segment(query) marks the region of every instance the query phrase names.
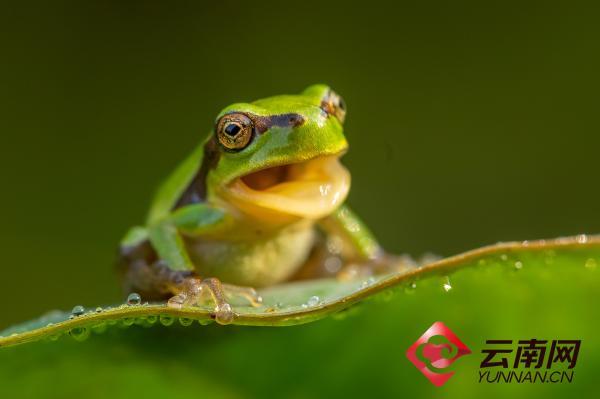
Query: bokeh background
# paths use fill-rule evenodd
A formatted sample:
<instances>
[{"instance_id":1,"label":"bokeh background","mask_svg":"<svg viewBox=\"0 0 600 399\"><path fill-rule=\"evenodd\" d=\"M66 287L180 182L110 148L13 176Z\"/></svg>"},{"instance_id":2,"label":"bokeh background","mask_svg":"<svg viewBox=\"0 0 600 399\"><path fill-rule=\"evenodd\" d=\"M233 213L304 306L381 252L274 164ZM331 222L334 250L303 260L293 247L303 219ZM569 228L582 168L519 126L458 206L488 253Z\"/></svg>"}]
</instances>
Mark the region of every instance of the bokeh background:
<instances>
[{"instance_id":1,"label":"bokeh background","mask_svg":"<svg viewBox=\"0 0 600 399\"><path fill-rule=\"evenodd\" d=\"M0 66L0 178L3 186L0 198L0 238L1 260L0 329L51 308L70 309L74 304L95 305L121 300L113 266L117 243L127 227L142 222L154 188L207 133L217 112L229 103L300 91L313 82L328 83L345 98L349 111L345 128L352 149L343 159L353 173L353 187L349 201L389 250L417 255L428 252L450 255L497 241L518 240L600 232L598 168L599 142L598 94L600 90L597 9L577 2L312 2L204 2L106 1L3 4L0 16L2 55Z\"/></svg>"}]
</instances>

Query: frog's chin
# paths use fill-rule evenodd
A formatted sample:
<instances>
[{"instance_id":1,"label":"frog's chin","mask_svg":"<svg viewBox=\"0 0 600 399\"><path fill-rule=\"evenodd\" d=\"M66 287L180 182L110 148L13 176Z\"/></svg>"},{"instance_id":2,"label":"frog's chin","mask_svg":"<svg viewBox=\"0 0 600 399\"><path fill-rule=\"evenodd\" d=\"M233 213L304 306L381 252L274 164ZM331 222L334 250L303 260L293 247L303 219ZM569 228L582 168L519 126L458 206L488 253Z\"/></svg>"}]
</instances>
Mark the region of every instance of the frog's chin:
<instances>
[{"instance_id":1,"label":"frog's chin","mask_svg":"<svg viewBox=\"0 0 600 399\"><path fill-rule=\"evenodd\" d=\"M338 156L322 156L305 161L277 166L260 170L236 179L224 187L224 199L231 204L245 213L260 218L265 218L285 220L290 218L319 219L330 214L343 203L347 196L350 186L350 174L340 162Z\"/></svg>"}]
</instances>

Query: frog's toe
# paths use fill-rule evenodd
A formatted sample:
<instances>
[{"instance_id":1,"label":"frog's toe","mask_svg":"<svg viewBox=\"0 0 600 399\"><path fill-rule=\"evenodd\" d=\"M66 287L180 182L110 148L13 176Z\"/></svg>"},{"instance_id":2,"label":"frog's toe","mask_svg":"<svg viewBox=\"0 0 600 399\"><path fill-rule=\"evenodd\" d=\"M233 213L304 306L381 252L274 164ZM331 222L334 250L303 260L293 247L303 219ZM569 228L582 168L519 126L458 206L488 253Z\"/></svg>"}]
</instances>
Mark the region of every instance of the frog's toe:
<instances>
[{"instance_id":1,"label":"frog's toe","mask_svg":"<svg viewBox=\"0 0 600 399\"><path fill-rule=\"evenodd\" d=\"M256 307L261 306L262 302L262 298L253 287L245 287L227 284L222 284L218 278L212 278L200 279L196 277L187 277L173 289L175 295L169 299L168 306L179 309L188 306L196 306L201 305L208 300L212 301L215 306L213 314L214 319L220 324L229 324L233 322L236 315L227 299L241 297L247 300L251 306Z\"/></svg>"},{"instance_id":2,"label":"frog's toe","mask_svg":"<svg viewBox=\"0 0 600 399\"><path fill-rule=\"evenodd\" d=\"M245 298L253 307L258 307L262 305L263 301L262 297L260 296L254 288L250 287L246 287L227 284L223 284L223 288L226 293L228 297L233 297L237 296Z\"/></svg>"},{"instance_id":3,"label":"frog's toe","mask_svg":"<svg viewBox=\"0 0 600 399\"><path fill-rule=\"evenodd\" d=\"M336 278L341 281L346 281L378 275L393 273L401 273L418 267L417 262L408 255L395 255L386 253L379 257L378 258L358 263L350 263L346 265L336 274Z\"/></svg>"},{"instance_id":4,"label":"frog's toe","mask_svg":"<svg viewBox=\"0 0 600 399\"><path fill-rule=\"evenodd\" d=\"M173 287L174 296L169 299L167 305L170 307L180 309L187 306L196 306L204 304L208 300L212 300L215 306L212 316L219 324L229 324L233 322L235 317L235 313L226 299L226 293L224 287L218 279L212 278L201 279L196 277L188 277Z\"/></svg>"},{"instance_id":5,"label":"frog's toe","mask_svg":"<svg viewBox=\"0 0 600 399\"><path fill-rule=\"evenodd\" d=\"M224 325L232 323L234 321L235 315L234 311L229 303L224 303L221 305L215 307L215 320L220 324Z\"/></svg>"},{"instance_id":6,"label":"frog's toe","mask_svg":"<svg viewBox=\"0 0 600 399\"><path fill-rule=\"evenodd\" d=\"M167 303L168 306L174 308L179 309L183 307L185 303L186 296L184 294L180 293L170 298Z\"/></svg>"}]
</instances>

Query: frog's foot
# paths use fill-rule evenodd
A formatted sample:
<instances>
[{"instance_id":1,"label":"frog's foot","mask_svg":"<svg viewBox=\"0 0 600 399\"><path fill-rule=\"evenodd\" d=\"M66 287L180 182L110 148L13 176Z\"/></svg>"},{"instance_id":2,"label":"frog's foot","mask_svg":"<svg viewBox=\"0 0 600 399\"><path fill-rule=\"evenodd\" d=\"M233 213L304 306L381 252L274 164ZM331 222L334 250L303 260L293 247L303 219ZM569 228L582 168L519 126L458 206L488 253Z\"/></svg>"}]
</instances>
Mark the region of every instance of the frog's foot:
<instances>
[{"instance_id":1,"label":"frog's foot","mask_svg":"<svg viewBox=\"0 0 600 399\"><path fill-rule=\"evenodd\" d=\"M252 307L258 307L262 305L263 298L260 296L254 288L250 287L246 287L233 285L229 284L222 284L225 295L232 297L238 296L245 298L249 302Z\"/></svg>"},{"instance_id":2,"label":"frog's foot","mask_svg":"<svg viewBox=\"0 0 600 399\"><path fill-rule=\"evenodd\" d=\"M174 290L178 293L168 300L168 306L176 308L180 308L186 306L200 305L205 301L207 293L215 305L214 312L214 317L217 322L224 325L232 323L235 317L235 313L227 300L227 297L241 296L247 299L252 306L260 306L262 299L253 288L247 287L241 287L227 284L223 284L216 278L210 278L202 279L195 277L188 277Z\"/></svg>"},{"instance_id":3,"label":"frog's foot","mask_svg":"<svg viewBox=\"0 0 600 399\"><path fill-rule=\"evenodd\" d=\"M372 260L357 262L352 262L348 264L337 273L336 278L341 281L347 281L355 279L368 277L376 275L404 272L418 267L417 262L408 255L400 255L384 254Z\"/></svg>"}]
</instances>

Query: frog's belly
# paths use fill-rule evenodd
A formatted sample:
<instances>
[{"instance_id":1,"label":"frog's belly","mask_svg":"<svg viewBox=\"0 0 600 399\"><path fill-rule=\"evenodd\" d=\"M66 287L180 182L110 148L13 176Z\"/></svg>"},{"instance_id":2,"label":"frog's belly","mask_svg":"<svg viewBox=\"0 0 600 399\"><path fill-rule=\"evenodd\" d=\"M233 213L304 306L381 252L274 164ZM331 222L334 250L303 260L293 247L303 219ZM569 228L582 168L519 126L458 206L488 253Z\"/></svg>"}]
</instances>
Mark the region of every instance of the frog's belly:
<instances>
[{"instance_id":1,"label":"frog's belly","mask_svg":"<svg viewBox=\"0 0 600 399\"><path fill-rule=\"evenodd\" d=\"M258 239L251 241L236 242L230 241L215 241L200 239L188 243L190 255L199 275L203 277L217 277L223 282L238 285L257 287L272 285L286 280L298 270L305 262L308 257L313 245L315 235L313 226L291 226L267 238Z\"/></svg>"}]
</instances>

